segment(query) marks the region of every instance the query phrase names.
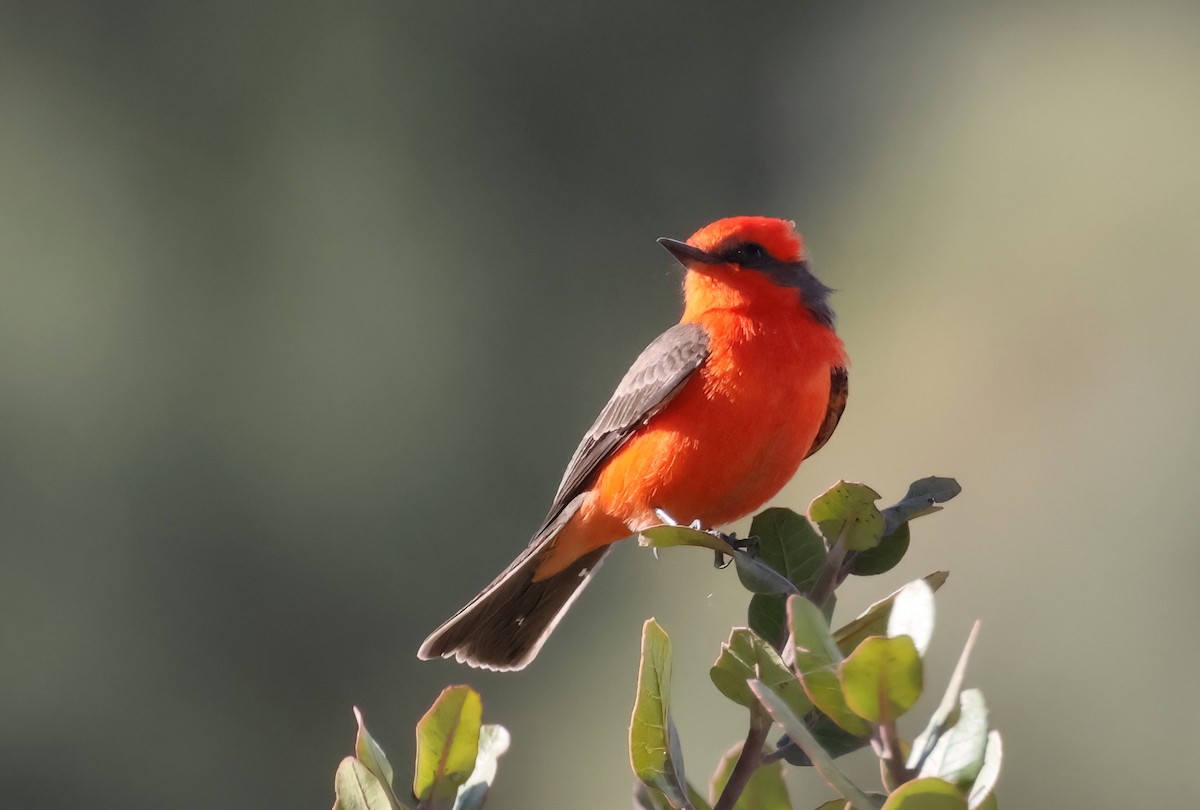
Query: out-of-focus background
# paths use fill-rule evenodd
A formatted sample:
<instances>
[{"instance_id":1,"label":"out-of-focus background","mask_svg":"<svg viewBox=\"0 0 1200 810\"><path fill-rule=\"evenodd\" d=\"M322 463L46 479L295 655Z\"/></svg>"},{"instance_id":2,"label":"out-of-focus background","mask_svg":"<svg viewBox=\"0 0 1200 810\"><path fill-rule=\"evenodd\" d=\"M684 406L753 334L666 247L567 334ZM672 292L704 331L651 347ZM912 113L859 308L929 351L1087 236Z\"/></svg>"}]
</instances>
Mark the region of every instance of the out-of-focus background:
<instances>
[{"instance_id":1,"label":"out-of-focus background","mask_svg":"<svg viewBox=\"0 0 1200 810\"><path fill-rule=\"evenodd\" d=\"M815 4L591 3L75 3L0 6L0 807L328 807L336 763L350 750L357 704L403 774L408 772L414 722L444 684L466 681L483 691L486 718L514 732L490 807L628 807L631 779L625 749L641 621L654 614L675 639L675 707L689 769L698 781L744 731L742 714L714 692L706 671L746 601L731 571L713 571L708 554L620 549L529 670L504 676L414 659L419 640L506 564L540 520L574 444L637 351L678 315L678 270L653 239L685 236L717 216L755 212L797 219L834 301L853 364L851 405L834 439L774 502L798 508L838 478L867 481L892 501L918 476L956 475L965 491L944 513L916 523L914 550L897 571L844 589L843 616L929 570L948 568L929 683L939 690L973 619L984 623L971 673L1006 740L1005 807L1200 806L1196 755L1200 541L1195 510L1200 433L1200 13L1197 3ZM816 780L793 782L797 808L828 798Z\"/></svg>"}]
</instances>

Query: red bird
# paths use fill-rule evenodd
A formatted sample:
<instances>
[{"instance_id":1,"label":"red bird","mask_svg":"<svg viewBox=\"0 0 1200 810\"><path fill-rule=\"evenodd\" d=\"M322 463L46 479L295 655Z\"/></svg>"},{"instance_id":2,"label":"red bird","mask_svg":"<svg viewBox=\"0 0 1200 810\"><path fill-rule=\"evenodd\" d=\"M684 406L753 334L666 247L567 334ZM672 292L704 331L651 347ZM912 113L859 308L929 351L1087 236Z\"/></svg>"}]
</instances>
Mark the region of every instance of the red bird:
<instances>
[{"instance_id":1,"label":"red bird","mask_svg":"<svg viewBox=\"0 0 1200 810\"><path fill-rule=\"evenodd\" d=\"M527 547L496 579L425 641L417 654L423 659L453 656L471 666L513 671L529 664L615 542L662 522L659 512L681 522L717 528L756 511L788 482L804 459L825 445L838 423L848 396L847 358L827 299L831 290L811 274L804 242L789 221L758 217L721 219L697 231L685 242L663 238L658 241L685 267L684 310L680 322L655 339L637 358L574 453L546 517Z\"/></svg>"}]
</instances>

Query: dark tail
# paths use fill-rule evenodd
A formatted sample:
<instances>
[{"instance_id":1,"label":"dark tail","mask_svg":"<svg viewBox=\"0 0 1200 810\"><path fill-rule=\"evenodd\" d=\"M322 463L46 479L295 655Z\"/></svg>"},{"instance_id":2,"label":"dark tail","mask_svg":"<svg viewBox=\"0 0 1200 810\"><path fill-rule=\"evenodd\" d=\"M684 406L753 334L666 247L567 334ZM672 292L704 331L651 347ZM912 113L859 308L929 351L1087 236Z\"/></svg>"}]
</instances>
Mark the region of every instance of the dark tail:
<instances>
[{"instance_id":1,"label":"dark tail","mask_svg":"<svg viewBox=\"0 0 1200 810\"><path fill-rule=\"evenodd\" d=\"M560 572L537 582L533 578L534 572L549 550L550 544L543 542L529 548L476 597L426 639L417 654L424 660L454 656L458 661L477 667L496 670L520 670L532 661L567 609L589 581L610 548L605 546L588 553Z\"/></svg>"}]
</instances>

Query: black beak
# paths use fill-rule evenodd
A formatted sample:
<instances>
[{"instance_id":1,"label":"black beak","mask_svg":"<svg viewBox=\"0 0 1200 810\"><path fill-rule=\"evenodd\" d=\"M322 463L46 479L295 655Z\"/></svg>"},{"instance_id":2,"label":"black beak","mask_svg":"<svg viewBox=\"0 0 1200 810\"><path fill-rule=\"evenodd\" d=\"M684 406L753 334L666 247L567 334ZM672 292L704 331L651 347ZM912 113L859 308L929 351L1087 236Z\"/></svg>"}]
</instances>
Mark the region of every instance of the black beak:
<instances>
[{"instance_id":1,"label":"black beak","mask_svg":"<svg viewBox=\"0 0 1200 810\"><path fill-rule=\"evenodd\" d=\"M658 243L666 249L686 268L690 261L706 264L722 264L722 260L684 242L664 237L657 239Z\"/></svg>"}]
</instances>

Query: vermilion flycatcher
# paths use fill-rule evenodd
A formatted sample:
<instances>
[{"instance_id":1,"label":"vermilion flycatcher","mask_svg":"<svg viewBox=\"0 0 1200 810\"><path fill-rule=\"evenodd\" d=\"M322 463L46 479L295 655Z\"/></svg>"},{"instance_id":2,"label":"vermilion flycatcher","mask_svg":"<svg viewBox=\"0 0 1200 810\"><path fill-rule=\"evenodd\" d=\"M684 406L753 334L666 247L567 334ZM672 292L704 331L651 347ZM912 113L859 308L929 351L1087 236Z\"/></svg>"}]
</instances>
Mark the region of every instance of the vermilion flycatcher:
<instances>
[{"instance_id":1,"label":"vermilion flycatcher","mask_svg":"<svg viewBox=\"0 0 1200 810\"><path fill-rule=\"evenodd\" d=\"M839 422L848 394L847 360L827 298L831 290L811 274L803 241L791 222L759 216L722 219L697 231L686 243L664 238L658 241L685 267L684 311L679 323L655 339L635 361L572 456L548 514L526 549L486 588L428 638L417 653L424 659L453 656L473 666L502 670L520 669L528 664L601 563L613 543L663 521L660 512L680 522L716 528L752 513L780 490L807 457L824 445Z\"/></svg>"}]
</instances>

